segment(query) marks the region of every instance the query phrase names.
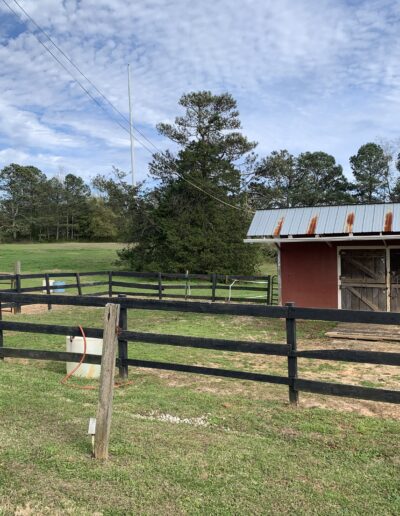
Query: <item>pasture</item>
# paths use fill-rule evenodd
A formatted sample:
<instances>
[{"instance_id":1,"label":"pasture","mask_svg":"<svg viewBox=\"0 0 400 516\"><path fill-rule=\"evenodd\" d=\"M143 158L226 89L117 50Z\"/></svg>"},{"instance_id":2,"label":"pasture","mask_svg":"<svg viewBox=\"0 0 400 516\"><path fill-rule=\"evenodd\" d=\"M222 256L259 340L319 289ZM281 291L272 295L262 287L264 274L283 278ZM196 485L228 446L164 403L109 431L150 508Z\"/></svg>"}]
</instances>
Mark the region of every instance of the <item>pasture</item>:
<instances>
[{"instance_id":1,"label":"pasture","mask_svg":"<svg viewBox=\"0 0 400 516\"><path fill-rule=\"evenodd\" d=\"M300 393L300 408L294 409L287 404L287 387L179 373L129 368L132 385L115 391L111 444L111 460L104 465L90 458L90 440L86 434L88 418L96 414L97 390L82 390L59 384L66 366L62 363L7 359L0 363L0 514L154 514L362 514L398 514L400 510L400 454L398 444L400 421L398 407L387 404L326 397ZM284 321L259 318L129 310L129 330L257 341L285 342ZM287 363L284 358L134 343L129 345L129 357L285 375ZM400 379L397 367L300 360L304 377L396 389ZM99 245L80 250L73 265L62 264L53 257L38 247L41 260L34 256L36 244L15 258L30 262L23 271L78 270L108 269L112 267L115 248ZM57 307L51 312L45 311L2 316L13 320L96 327L101 326L102 308ZM55 350L64 350L65 338L59 336L24 334L7 331L4 336L8 346ZM303 348L327 345L325 334L334 324L301 320L298 325L299 346ZM83 386L87 381L72 379L70 385ZM382 350L394 349L397 344L383 344Z\"/></svg>"}]
</instances>

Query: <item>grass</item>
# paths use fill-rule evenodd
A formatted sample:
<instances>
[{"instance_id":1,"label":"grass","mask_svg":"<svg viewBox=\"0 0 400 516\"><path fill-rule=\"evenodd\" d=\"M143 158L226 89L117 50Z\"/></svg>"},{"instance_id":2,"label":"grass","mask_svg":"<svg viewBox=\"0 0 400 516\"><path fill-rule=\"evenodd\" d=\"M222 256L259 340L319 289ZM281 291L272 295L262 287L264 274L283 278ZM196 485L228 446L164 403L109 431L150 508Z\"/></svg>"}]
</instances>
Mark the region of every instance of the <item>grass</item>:
<instances>
[{"instance_id":1,"label":"grass","mask_svg":"<svg viewBox=\"0 0 400 516\"><path fill-rule=\"evenodd\" d=\"M0 244L0 268L2 273L12 273L14 269L14 265L16 261L21 261L22 273L51 272L49 271L80 272L96 270L106 270L115 269L115 262L117 258L116 250L123 248L123 244L119 243L85 243L73 242L75 243L27 244Z\"/></svg>"},{"instance_id":2,"label":"grass","mask_svg":"<svg viewBox=\"0 0 400 516\"><path fill-rule=\"evenodd\" d=\"M123 247L123 243L75 243L29 244L0 244L0 272L7 273L13 273L15 261L21 261L22 273L53 272L84 272L117 270L121 267L116 265L117 257L116 251ZM266 295L266 284L236 283L242 286L242 290L232 291L232 298L237 297L252 298ZM157 279L123 278L119 277L114 279L127 282L154 284L154 297L158 295ZM196 289L196 284L200 283L204 285L205 281L191 281L191 292L194 296L199 295L211 298L211 283L209 289ZM173 289L174 285L183 285L185 281L169 281L163 280L163 284L170 287L167 293L184 295L184 289ZM22 288L42 286L42 279L22 279ZM275 263L263 263L259 274L276 274ZM108 281L108 276L103 276L82 277L82 283L97 281ZM107 290L107 286L84 287L83 293L92 293ZM122 292L143 292L140 288L115 287L115 290ZM228 298L228 291L224 289L218 289L216 295ZM264 288L264 291L249 291L245 289L249 285ZM58 281L63 281L68 284L73 283L75 279L67 278L57 278ZM73 288L69 293L76 293Z\"/></svg>"},{"instance_id":3,"label":"grass","mask_svg":"<svg viewBox=\"0 0 400 516\"><path fill-rule=\"evenodd\" d=\"M0 515L55 515L206 514L213 515L248 514L400 514L400 453L398 443L400 428L399 416L390 405L302 394L300 408L294 409L287 405L287 387L177 373L130 368L131 386L115 390L111 442L111 459L106 463L99 463L90 458L90 440L86 434L88 419L96 414L98 390L83 390L69 387L85 385L88 381L73 379L67 387L59 383L65 372L65 363L7 359L0 363ZM129 310L129 326L131 330L271 342L285 342L284 321L255 318ZM287 365L285 358L131 343L128 355L134 357L286 375ZM398 368L329 362L302 359L299 366L300 376L392 388L398 388ZM3 316L14 320L102 327L102 309L64 307L48 312ZM65 337L5 332L6 346L65 350ZM300 321L298 325L299 349L327 347L326 331L332 323ZM70 269L83 269L86 258L82 258L82 266L76 262ZM361 415L367 412L376 417Z\"/></svg>"},{"instance_id":4,"label":"grass","mask_svg":"<svg viewBox=\"0 0 400 516\"><path fill-rule=\"evenodd\" d=\"M6 359L1 365L0 386L0 506L7 515L22 507L29 514L250 514L397 514L400 509L400 455L397 440L400 422L390 418L375 418L318 407L319 398L301 394L301 408L293 409L287 405L286 387L130 368L133 385L115 392L110 461L104 465L90 459L90 442L86 434L88 418L96 414L97 392L75 389L59 384L66 368L62 363ZM281 320L130 310L128 328L143 331L284 342L284 326ZM129 356L134 357L285 374L286 362L284 358L148 345L136 343L130 345ZM101 326L102 309L70 308L17 316L17 320ZM5 332L5 340L8 346L64 350L64 337ZM300 322L298 332L301 347L322 342L330 323ZM314 360L305 368L302 364L299 370L324 378L327 371ZM340 379L341 370L329 362L329 371ZM84 385L86 381L74 379L72 385Z\"/></svg>"}]
</instances>

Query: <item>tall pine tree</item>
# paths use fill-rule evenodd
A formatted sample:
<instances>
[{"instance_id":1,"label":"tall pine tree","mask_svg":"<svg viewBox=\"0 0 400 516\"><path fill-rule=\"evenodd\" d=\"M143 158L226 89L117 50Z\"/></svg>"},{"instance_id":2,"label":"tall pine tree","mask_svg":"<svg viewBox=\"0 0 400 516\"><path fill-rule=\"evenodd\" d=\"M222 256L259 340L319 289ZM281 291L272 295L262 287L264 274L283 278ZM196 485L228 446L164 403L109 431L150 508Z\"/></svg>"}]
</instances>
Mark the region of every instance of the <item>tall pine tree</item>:
<instances>
[{"instance_id":1,"label":"tall pine tree","mask_svg":"<svg viewBox=\"0 0 400 516\"><path fill-rule=\"evenodd\" d=\"M121 254L122 259L128 260L133 268L140 270L187 271L201 273L213 271L224 273L249 273L254 271L258 260L258 249L243 243L251 216L246 207L246 197L241 191L241 175L237 163L245 161L257 144L248 140L240 131L241 126L235 100L228 94L214 95L206 90L183 95L179 103L184 109L184 114L176 118L174 124L158 124L159 133L171 140L179 149L176 154L169 151L155 155L150 165L151 175L159 180L159 185L148 197L142 223L131 240L135 243Z\"/></svg>"}]
</instances>

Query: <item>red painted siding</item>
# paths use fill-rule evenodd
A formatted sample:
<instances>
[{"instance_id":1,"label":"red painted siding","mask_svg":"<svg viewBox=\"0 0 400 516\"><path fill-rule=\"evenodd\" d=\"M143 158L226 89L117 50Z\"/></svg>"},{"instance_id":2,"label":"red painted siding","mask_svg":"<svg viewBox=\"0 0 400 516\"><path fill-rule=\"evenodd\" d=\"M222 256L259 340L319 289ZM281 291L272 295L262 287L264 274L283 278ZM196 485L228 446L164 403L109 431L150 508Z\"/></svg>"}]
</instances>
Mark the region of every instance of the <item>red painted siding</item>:
<instances>
[{"instance_id":1,"label":"red painted siding","mask_svg":"<svg viewBox=\"0 0 400 516\"><path fill-rule=\"evenodd\" d=\"M281 245L281 275L282 303L293 301L298 306L307 307L338 308L337 250L335 244L331 247L326 243L293 243Z\"/></svg>"}]
</instances>

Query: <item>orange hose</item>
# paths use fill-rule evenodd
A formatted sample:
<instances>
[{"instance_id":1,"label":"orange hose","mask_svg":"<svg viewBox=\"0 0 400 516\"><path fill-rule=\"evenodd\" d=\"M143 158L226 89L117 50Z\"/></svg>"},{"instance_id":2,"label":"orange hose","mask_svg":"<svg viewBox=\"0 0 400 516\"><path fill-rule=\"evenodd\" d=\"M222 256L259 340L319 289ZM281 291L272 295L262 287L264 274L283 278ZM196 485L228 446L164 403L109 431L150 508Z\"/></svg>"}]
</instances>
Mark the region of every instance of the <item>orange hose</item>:
<instances>
[{"instance_id":1,"label":"orange hose","mask_svg":"<svg viewBox=\"0 0 400 516\"><path fill-rule=\"evenodd\" d=\"M65 385L68 380L80 367L83 363L86 357L87 353L87 346L86 335L82 326L80 324L79 326L83 339L83 353L79 362L61 381L61 384ZM98 388L98 386L92 385L81 386L68 384L70 385L67 386L84 390L93 390ZM125 382L118 382L114 383L114 388L118 388L133 384L133 381L127 381Z\"/></svg>"}]
</instances>

